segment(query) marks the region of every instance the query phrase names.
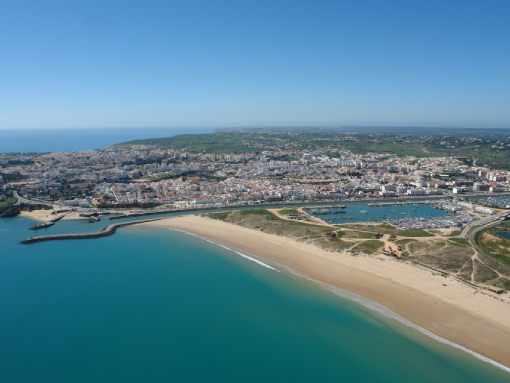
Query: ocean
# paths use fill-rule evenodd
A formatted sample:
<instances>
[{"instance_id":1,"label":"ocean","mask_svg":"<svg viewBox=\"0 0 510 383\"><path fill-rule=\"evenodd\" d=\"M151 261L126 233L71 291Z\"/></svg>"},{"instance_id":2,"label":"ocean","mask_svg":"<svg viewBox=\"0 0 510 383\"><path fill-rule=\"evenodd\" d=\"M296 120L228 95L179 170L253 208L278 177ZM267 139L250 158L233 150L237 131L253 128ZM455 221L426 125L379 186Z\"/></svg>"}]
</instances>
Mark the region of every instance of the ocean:
<instances>
[{"instance_id":1,"label":"ocean","mask_svg":"<svg viewBox=\"0 0 510 383\"><path fill-rule=\"evenodd\" d=\"M163 228L133 227L121 229L114 236L93 240L44 242L31 245L21 245L18 241L31 235L29 228L34 222L24 217L0 220L0 378L7 382L274 382L510 382L510 373L460 350L437 341L371 308L370 302L347 299L275 265L264 266L227 249L193 236ZM59 231L76 231L84 224L59 222Z\"/></svg>"},{"instance_id":2,"label":"ocean","mask_svg":"<svg viewBox=\"0 0 510 383\"><path fill-rule=\"evenodd\" d=\"M103 129L96 128L92 129L24 129L0 130L0 153L20 152L24 153L33 152L78 151L83 151L92 150L112 145L118 143L138 139L171 137L170 136L181 134L204 133L210 133L215 130L211 128L107 128Z\"/></svg>"}]
</instances>

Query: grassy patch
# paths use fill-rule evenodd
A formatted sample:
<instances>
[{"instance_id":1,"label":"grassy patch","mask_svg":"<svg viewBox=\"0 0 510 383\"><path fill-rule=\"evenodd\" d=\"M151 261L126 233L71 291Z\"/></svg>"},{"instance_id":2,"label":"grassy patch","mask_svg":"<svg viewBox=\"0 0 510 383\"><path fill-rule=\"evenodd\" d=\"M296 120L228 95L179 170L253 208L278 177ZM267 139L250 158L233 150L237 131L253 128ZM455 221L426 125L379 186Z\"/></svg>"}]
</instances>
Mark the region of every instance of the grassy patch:
<instances>
[{"instance_id":1,"label":"grassy patch","mask_svg":"<svg viewBox=\"0 0 510 383\"><path fill-rule=\"evenodd\" d=\"M491 253L487 254L494 259L499 261L509 266L510 266L510 260L508 256L505 256L501 254Z\"/></svg>"},{"instance_id":2,"label":"grassy patch","mask_svg":"<svg viewBox=\"0 0 510 383\"><path fill-rule=\"evenodd\" d=\"M449 235L451 237L460 235L463 232L460 230L454 230L456 231L452 231Z\"/></svg>"},{"instance_id":3,"label":"grassy patch","mask_svg":"<svg viewBox=\"0 0 510 383\"><path fill-rule=\"evenodd\" d=\"M412 239L404 239L402 240L398 240L393 243L398 246L402 246L402 247L409 243L416 242L416 240Z\"/></svg>"},{"instance_id":4,"label":"grassy patch","mask_svg":"<svg viewBox=\"0 0 510 383\"><path fill-rule=\"evenodd\" d=\"M348 242L345 242L338 238L334 238L336 239L323 239L319 240L314 244L316 244L320 247L325 250L334 251L343 251L348 249L353 246L353 244Z\"/></svg>"},{"instance_id":5,"label":"grassy patch","mask_svg":"<svg viewBox=\"0 0 510 383\"><path fill-rule=\"evenodd\" d=\"M496 281L492 284L495 286L502 288L506 290L510 290L510 280L506 278L501 277Z\"/></svg>"},{"instance_id":6,"label":"grassy patch","mask_svg":"<svg viewBox=\"0 0 510 383\"><path fill-rule=\"evenodd\" d=\"M385 223L380 224L369 224L371 225L363 224L350 224L336 225L337 227L374 233L393 234L406 237L432 237L435 235L423 230L408 230L404 231L399 229L392 225Z\"/></svg>"},{"instance_id":7,"label":"grassy patch","mask_svg":"<svg viewBox=\"0 0 510 383\"><path fill-rule=\"evenodd\" d=\"M380 228L390 230L396 230L398 229L394 226L390 224L386 223L382 223L378 225Z\"/></svg>"},{"instance_id":8,"label":"grassy patch","mask_svg":"<svg viewBox=\"0 0 510 383\"><path fill-rule=\"evenodd\" d=\"M494 235L494 233L497 229L493 228L489 228L477 234L476 239L477 244L479 245L483 252L492 258L505 264L510 266L510 241L504 238L499 237Z\"/></svg>"},{"instance_id":9,"label":"grassy patch","mask_svg":"<svg viewBox=\"0 0 510 383\"><path fill-rule=\"evenodd\" d=\"M225 221L230 214L230 212L219 212L221 213L217 213L203 214L202 216L214 219L219 220Z\"/></svg>"},{"instance_id":10,"label":"grassy patch","mask_svg":"<svg viewBox=\"0 0 510 383\"><path fill-rule=\"evenodd\" d=\"M454 263L448 263L443 265L443 269L447 270L451 270L455 269L456 270L458 269L458 265Z\"/></svg>"},{"instance_id":11,"label":"grassy patch","mask_svg":"<svg viewBox=\"0 0 510 383\"><path fill-rule=\"evenodd\" d=\"M8 198L4 199L0 199L0 208L6 207L11 205L17 202L17 199L15 198Z\"/></svg>"},{"instance_id":12,"label":"grassy patch","mask_svg":"<svg viewBox=\"0 0 510 383\"><path fill-rule=\"evenodd\" d=\"M472 274L473 272L473 262L474 261L470 260L466 262L458 272L457 275L462 278L466 280L471 281Z\"/></svg>"},{"instance_id":13,"label":"grassy patch","mask_svg":"<svg viewBox=\"0 0 510 383\"><path fill-rule=\"evenodd\" d=\"M398 235L406 237L431 237L435 236L435 235L424 230L418 229L416 230L409 230L403 231L396 234Z\"/></svg>"},{"instance_id":14,"label":"grassy patch","mask_svg":"<svg viewBox=\"0 0 510 383\"><path fill-rule=\"evenodd\" d=\"M394 234L402 231L391 225L385 224L341 224L336 226L343 229L348 229L367 232L373 233Z\"/></svg>"},{"instance_id":15,"label":"grassy patch","mask_svg":"<svg viewBox=\"0 0 510 383\"><path fill-rule=\"evenodd\" d=\"M186 174L186 172L185 172L179 171L181 172L170 172L158 174L159 175L144 177L148 180L153 181L157 181L167 179L173 179L178 178Z\"/></svg>"},{"instance_id":16,"label":"grassy patch","mask_svg":"<svg viewBox=\"0 0 510 383\"><path fill-rule=\"evenodd\" d=\"M259 216L263 216L270 220L281 220L276 215L272 213L265 209L257 209L253 210L240 210L239 213L243 216L255 215Z\"/></svg>"},{"instance_id":17,"label":"grassy patch","mask_svg":"<svg viewBox=\"0 0 510 383\"><path fill-rule=\"evenodd\" d=\"M449 244L455 246L470 246L469 241L463 238L450 238L448 241Z\"/></svg>"},{"instance_id":18,"label":"grassy patch","mask_svg":"<svg viewBox=\"0 0 510 383\"><path fill-rule=\"evenodd\" d=\"M346 238L360 238L367 239L374 238L375 233L371 232L358 231L350 230L346 230L338 232L343 234L341 235Z\"/></svg>"},{"instance_id":19,"label":"grassy patch","mask_svg":"<svg viewBox=\"0 0 510 383\"><path fill-rule=\"evenodd\" d=\"M475 258L474 263L476 272L475 275L475 281L479 283L485 283L488 281L498 278L498 274L493 270Z\"/></svg>"},{"instance_id":20,"label":"grassy patch","mask_svg":"<svg viewBox=\"0 0 510 383\"><path fill-rule=\"evenodd\" d=\"M354 247L352 249L353 252L360 252L368 254L372 254L379 250L384 246L384 242L377 240L367 240L360 243Z\"/></svg>"},{"instance_id":21,"label":"grassy patch","mask_svg":"<svg viewBox=\"0 0 510 383\"><path fill-rule=\"evenodd\" d=\"M474 253L474 249L460 245L453 245L448 241L427 241L421 242L417 241L409 244L408 248L413 258L422 263L428 266L448 272L459 272L466 264L470 260ZM468 273L465 269L464 272Z\"/></svg>"},{"instance_id":22,"label":"grassy patch","mask_svg":"<svg viewBox=\"0 0 510 383\"><path fill-rule=\"evenodd\" d=\"M283 209L278 212L282 215L296 215L300 214L298 210L296 209Z\"/></svg>"}]
</instances>

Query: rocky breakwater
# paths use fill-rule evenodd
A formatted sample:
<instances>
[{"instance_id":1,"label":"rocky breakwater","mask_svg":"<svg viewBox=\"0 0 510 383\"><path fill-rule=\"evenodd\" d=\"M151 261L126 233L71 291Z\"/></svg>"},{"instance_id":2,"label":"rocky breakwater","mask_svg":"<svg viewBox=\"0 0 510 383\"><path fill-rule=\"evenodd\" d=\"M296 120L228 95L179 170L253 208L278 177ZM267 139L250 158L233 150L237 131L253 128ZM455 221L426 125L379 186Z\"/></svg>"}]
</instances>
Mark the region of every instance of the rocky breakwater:
<instances>
[{"instance_id":1,"label":"rocky breakwater","mask_svg":"<svg viewBox=\"0 0 510 383\"><path fill-rule=\"evenodd\" d=\"M118 228L143 223L155 221L160 220L165 218L157 218L151 219L138 221L126 222L115 224L110 225L98 232L91 233L73 234L59 234L31 237L20 242L23 244L29 244L39 242L55 240L78 239L90 239L104 237L109 236L114 234Z\"/></svg>"}]
</instances>

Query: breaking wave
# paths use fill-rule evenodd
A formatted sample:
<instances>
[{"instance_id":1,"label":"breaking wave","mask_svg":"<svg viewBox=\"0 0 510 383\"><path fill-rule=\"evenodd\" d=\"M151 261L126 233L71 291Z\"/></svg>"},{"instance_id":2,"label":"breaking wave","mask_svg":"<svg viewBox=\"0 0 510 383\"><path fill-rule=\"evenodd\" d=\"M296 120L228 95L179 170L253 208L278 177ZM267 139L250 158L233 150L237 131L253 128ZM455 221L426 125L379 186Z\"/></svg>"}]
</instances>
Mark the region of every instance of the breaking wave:
<instances>
[{"instance_id":1,"label":"breaking wave","mask_svg":"<svg viewBox=\"0 0 510 383\"><path fill-rule=\"evenodd\" d=\"M247 255L232 249L219 243L217 243L207 238L182 230L172 228L169 230L171 230L187 234L193 236L197 237L208 242L219 246L223 248L233 252L241 256L242 257L247 259L260 265L273 270L277 272L279 272L280 271L276 269L267 264L260 261Z\"/></svg>"},{"instance_id":2,"label":"breaking wave","mask_svg":"<svg viewBox=\"0 0 510 383\"><path fill-rule=\"evenodd\" d=\"M402 317L396 313L381 305L368 299L340 288L305 276L285 266L274 262L292 274L308 280L316 284L323 289L348 300L356 303L370 310L392 319L410 328L414 329L427 336L439 342L468 353L478 359L508 372L510 372L510 368L457 344L440 337ZM280 271L254 258L248 256L242 253L204 237L182 230L170 228L171 230L197 237L208 242L222 247L260 265L278 272Z\"/></svg>"}]
</instances>

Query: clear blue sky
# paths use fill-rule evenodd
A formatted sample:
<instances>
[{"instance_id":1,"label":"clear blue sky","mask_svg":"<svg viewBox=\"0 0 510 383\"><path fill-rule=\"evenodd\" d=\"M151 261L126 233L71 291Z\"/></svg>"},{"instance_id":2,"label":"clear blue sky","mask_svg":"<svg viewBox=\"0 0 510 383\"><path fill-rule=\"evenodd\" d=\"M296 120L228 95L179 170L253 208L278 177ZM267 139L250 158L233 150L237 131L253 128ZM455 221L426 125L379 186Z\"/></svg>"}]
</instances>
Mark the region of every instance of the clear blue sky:
<instances>
[{"instance_id":1,"label":"clear blue sky","mask_svg":"<svg viewBox=\"0 0 510 383\"><path fill-rule=\"evenodd\" d=\"M0 128L152 127L328 125L385 125L493 127L510 127L510 1L412 1L276 1L191 1L38 1L17 0L0 2Z\"/></svg>"}]
</instances>

